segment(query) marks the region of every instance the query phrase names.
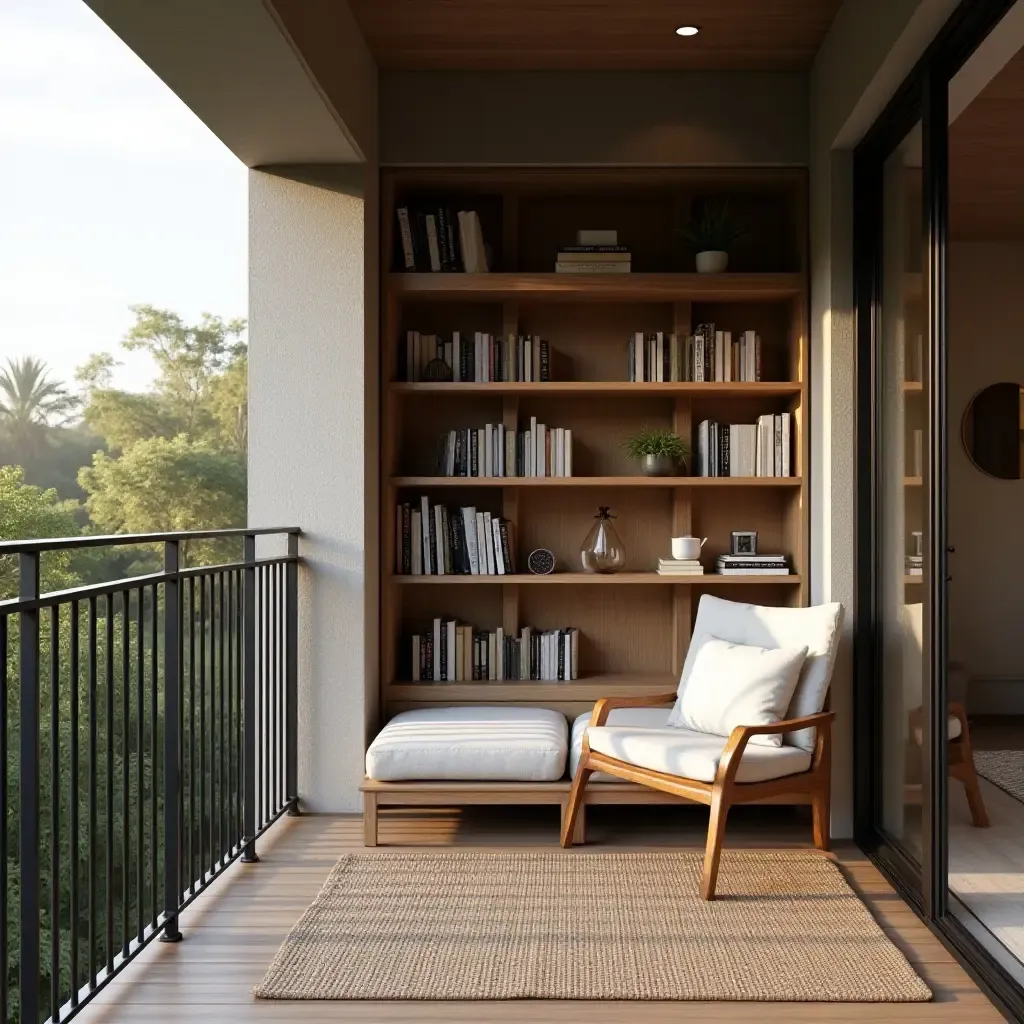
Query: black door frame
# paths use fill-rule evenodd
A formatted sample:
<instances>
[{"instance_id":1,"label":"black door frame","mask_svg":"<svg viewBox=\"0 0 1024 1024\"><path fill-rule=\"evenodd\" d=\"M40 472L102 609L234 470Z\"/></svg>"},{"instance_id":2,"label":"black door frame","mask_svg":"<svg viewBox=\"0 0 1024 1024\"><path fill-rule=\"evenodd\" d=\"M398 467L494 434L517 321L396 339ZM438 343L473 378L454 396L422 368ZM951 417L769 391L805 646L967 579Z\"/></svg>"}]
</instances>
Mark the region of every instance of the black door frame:
<instances>
[{"instance_id":1,"label":"black door frame","mask_svg":"<svg viewBox=\"0 0 1024 1024\"><path fill-rule=\"evenodd\" d=\"M948 87L953 76L1013 5L1015 0L963 0L854 152L854 266L857 325L857 519L855 661L855 838L885 875L1003 1009L1024 1020L1024 989L948 908L947 774L947 636L946 431L946 258L948 215ZM887 158L919 121L922 127L923 198L929 448L926 461L928 560L926 571L925 670L923 674L923 833L920 865L887 836L881 826L881 681L879 647L876 511L878 423L876 350L880 334L883 167Z\"/></svg>"}]
</instances>

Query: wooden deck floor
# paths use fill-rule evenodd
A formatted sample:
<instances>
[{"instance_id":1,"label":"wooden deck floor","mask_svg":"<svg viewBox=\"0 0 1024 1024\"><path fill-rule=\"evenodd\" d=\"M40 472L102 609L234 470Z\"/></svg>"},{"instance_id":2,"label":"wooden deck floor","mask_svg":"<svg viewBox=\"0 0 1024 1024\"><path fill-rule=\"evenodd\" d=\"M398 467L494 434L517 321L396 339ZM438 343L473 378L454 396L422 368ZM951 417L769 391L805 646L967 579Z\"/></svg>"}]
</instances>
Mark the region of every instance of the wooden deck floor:
<instances>
[{"instance_id":1,"label":"wooden deck floor","mask_svg":"<svg viewBox=\"0 0 1024 1024\"><path fill-rule=\"evenodd\" d=\"M937 994L932 1004L908 1004L734 1003L508 1002L258 1002L249 995L287 931L314 897L337 858L347 850L363 849L360 818L309 816L282 821L260 845L261 864L235 866L188 910L181 920L186 939L178 945L154 944L84 1010L79 1019L90 1024L145 1021L154 1024L259 1021L461 1022L486 1021L574 1024L610 1022L715 1021L812 1021L977 1022L1003 1019L977 987L858 850L845 844L834 855L882 925ZM494 810L392 812L382 816L381 841L416 846L454 845L482 849L516 846L549 850L556 844L557 810L506 808ZM592 810L588 824L591 850L702 847L707 812L697 808L609 808ZM730 821L730 846L792 847L809 845L809 826L798 809L741 807ZM375 853L387 857L390 849L383 845Z\"/></svg>"}]
</instances>

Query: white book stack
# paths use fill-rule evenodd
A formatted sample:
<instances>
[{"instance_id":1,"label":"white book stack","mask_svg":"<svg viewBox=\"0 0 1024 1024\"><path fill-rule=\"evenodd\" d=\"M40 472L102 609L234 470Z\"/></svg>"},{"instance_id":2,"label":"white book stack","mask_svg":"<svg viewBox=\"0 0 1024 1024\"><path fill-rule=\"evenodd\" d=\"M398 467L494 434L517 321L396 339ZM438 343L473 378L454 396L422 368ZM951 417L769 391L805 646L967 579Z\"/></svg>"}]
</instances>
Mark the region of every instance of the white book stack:
<instances>
[{"instance_id":1,"label":"white book stack","mask_svg":"<svg viewBox=\"0 0 1024 1024\"><path fill-rule=\"evenodd\" d=\"M618 245L617 231L590 231L582 230L577 233L577 244L560 248L555 267L555 273L629 273L631 269L631 253L626 247Z\"/></svg>"},{"instance_id":2,"label":"white book stack","mask_svg":"<svg viewBox=\"0 0 1024 1024\"><path fill-rule=\"evenodd\" d=\"M659 559L657 573L661 575L703 575L704 571L703 567L699 560L679 559L663 559Z\"/></svg>"},{"instance_id":3,"label":"white book stack","mask_svg":"<svg viewBox=\"0 0 1024 1024\"><path fill-rule=\"evenodd\" d=\"M790 575L786 555L778 554L762 555L740 554L738 555L719 555L716 561L716 573L723 575Z\"/></svg>"}]
</instances>

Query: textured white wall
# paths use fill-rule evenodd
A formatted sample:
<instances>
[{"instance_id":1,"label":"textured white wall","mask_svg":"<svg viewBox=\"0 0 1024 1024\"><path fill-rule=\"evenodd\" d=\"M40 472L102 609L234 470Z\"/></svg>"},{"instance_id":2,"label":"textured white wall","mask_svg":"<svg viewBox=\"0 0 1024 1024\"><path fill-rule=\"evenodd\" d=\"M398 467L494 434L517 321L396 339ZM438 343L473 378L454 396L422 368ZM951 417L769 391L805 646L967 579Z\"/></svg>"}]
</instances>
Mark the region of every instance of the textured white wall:
<instances>
[{"instance_id":1,"label":"textured white wall","mask_svg":"<svg viewBox=\"0 0 1024 1024\"><path fill-rule=\"evenodd\" d=\"M307 565L300 574L299 755L299 793L304 806L315 811L351 811L359 809L357 786L362 776L367 651L366 604L367 548L365 534L368 497L365 476L367 411L364 399L367 325L364 279L364 198L262 172L250 171L249 520L254 525L298 525L304 532L300 548Z\"/></svg>"}]
</instances>

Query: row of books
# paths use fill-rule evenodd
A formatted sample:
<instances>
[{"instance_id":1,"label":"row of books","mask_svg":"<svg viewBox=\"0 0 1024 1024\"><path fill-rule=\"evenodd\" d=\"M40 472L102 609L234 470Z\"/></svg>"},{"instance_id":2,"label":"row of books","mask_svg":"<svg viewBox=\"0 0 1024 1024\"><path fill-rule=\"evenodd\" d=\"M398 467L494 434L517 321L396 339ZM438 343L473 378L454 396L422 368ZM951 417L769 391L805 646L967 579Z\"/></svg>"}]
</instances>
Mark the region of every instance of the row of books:
<instances>
[{"instance_id":1,"label":"row of books","mask_svg":"<svg viewBox=\"0 0 1024 1024\"><path fill-rule=\"evenodd\" d=\"M396 573L403 575L509 575L515 573L515 547L512 524L500 516L471 507L449 507L442 505L432 505L424 495L416 502L406 502L396 505Z\"/></svg>"},{"instance_id":2,"label":"row of books","mask_svg":"<svg viewBox=\"0 0 1024 1024\"><path fill-rule=\"evenodd\" d=\"M627 363L628 379L632 382L760 382L762 378L761 340L754 330L745 330L735 342L730 331L715 330L714 324L705 324L698 327L693 335L685 338L661 332L650 334L636 333L628 344Z\"/></svg>"},{"instance_id":3,"label":"row of books","mask_svg":"<svg viewBox=\"0 0 1024 1024\"><path fill-rule=\"evenodd\" d=\"M753 555L749 554L729 555L723 554L716 558L715 573L722 575L789 575L790 571L788 565L786 556L779 554Z\"/></svg>"},{"instance_id":4,"label":"row of books","mask_svg":"<svg viewBox=\"0 0 1024 1024\"><path fill-rule=\"evenodd\" d=\"M410 639L411 679L416 682L503 681L569 681L577 679L579 629L538 630L528 626L522 629L519 636L507 634L500 627L493 631L481 631L452 619L434 618L430 633L412 635Z\"/></svg>"},{"instance_id":5,"label":"row of books","mask_svg":"<svg viewBox=\"0 0 1024 1024\"><path fill-rule=\"evenodd\" d=\"M705 477L787 477L791 475L791 413L785 412L780 414L766 414L759 417L756 424L726 424L705 420L698 425L694 470L694 475Z\"/></svg>"},{"instance_id":6,"label":"row of books","mask_svg":"<svg viewBox=\"0 0 1024 1024\"><path fill-rule=\"evenodd\" d=\"M559 250L555 267L556 273L629 273L631 269L631 254L627 247L616 245L585 245L565 246Z\"/></svg>"},{"instance_id":7,"label":"row of books","mask_svg":"<svg viewBox=\"0 0 1024 1024\"><path fill-rule=\"evenodd\" d=\"M405 381L414 382L432 379L426 366L437 358L451 370L453 382L545 382L550 380L550 355L548 342L537 336L509 335L506 341L484 332L475 332L472 339L454 331L449 341L437 335L408 331L404 340L404 352L400 353L399 365L404 367Z\"/></svg>"},{"instance_id":8,"label":"row of books","mask_svg":"<svg viewBox=\"0 0 1024 1024\"><path fill-rule=\"evenodd\" d=\"M451 272L484 273L489 271L487 255L478 214L473 210L455 212L448 206L424 206L418 207L401 206L397 210L398 230L401 247L401 265L404 270L419 272Z\"/></svg>"},{"instance_id":9,"label":"row of books","mask_svg":"<svg viewBox=\"0 0 1024 1024\"><path fill-rule=\"evenodd\" d=\"M502 424L487 424L483 427L448 431L441 439L438 454L438 475L452 477L572 477L572 430L568 428L550 427L531 417L529 429L521 431L508 429Z\"/></svg>"}]
</instances>

